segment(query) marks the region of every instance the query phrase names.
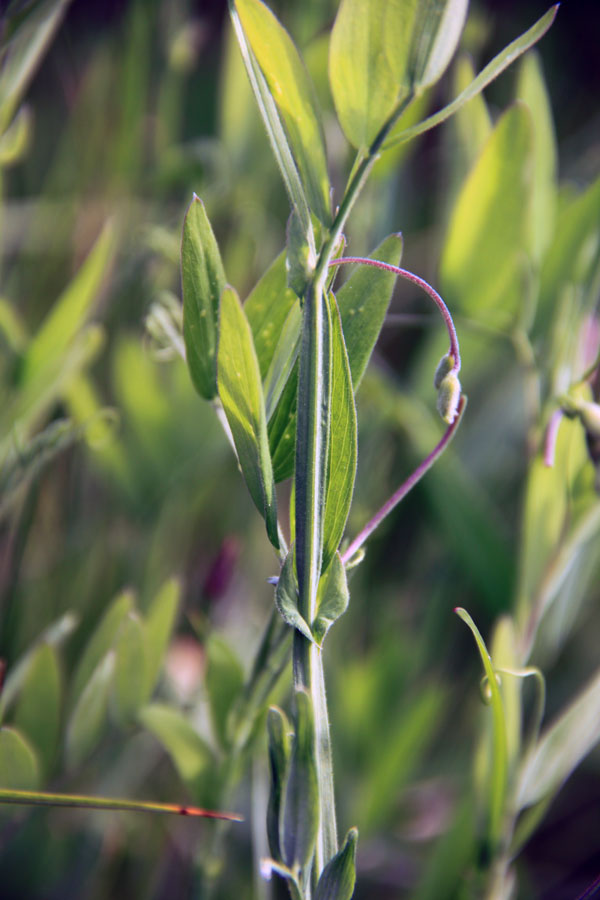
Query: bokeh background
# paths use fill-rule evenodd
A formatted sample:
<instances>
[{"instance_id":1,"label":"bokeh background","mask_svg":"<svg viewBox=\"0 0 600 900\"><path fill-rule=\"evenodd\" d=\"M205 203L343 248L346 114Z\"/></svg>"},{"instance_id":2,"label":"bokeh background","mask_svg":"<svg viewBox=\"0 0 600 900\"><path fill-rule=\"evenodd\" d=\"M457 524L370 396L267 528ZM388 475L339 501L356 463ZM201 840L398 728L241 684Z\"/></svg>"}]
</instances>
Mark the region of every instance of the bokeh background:
<instances>
[{"instance_id":1,"label":"bokeh background","mask_svg":"<svg viewBox=\"0 0 600 900\"><path fill-rule=\"evenodd\" d=\"M212 410L195 395L182 361L164 358L144 324L153 306L180 297L178 254L182 221L193 190L203 199L219 240L228 278L244 297L284 244L287 200L232 40L225 3L176 0L74 0L26 93L32 128L23 158L2 173L0 287L27 333L34 334L109 220L115 232L90 317L100 325L98 345L70 392L44 409L42 423L68 416L95 424L23 482L0 521L0 653L9 672L44 630L71 612L79 623L60 646L61 681L68 687L86 646L115 595L129 587L145 612L167 578L178 576L182 588L179 615L157 691L162 699L187 711L202 730L207 716L204 680L205 643L211 633L223 636L246 668L271 607L274 558ZM470 410L449 455L370 541L366 558L351 580L352 606L328 638L327 661L341 827L360 825L357 898L428 896L423 880L441 838L462 814L482 715L479 663L469 634L451 612L457 604L469 609L485 636L498 614L511 608L527 452L522 375L508 348L483 335L487 363L464 375ZM196 848L211 839L211 824L107 813L38 810L0 813L0 898L181 898L193 896ZM419 298L400 286L369 375L359 395L359 476L348 531L353 534L439 437L431 379L433 320ZM351 253L368 252L391 231L404 232L404 264L434 283L450 207L464 173L451 123L382 160L350 223L347 236ZM567 0L539 49L555 116L561 180L582 188L597 174L600 162L599 61L600 12L593 0ZM522 898L576 898L600 872L600 754L595 750L562 791L518 863ZM179 801L187 792L156 737L132 723L106 726L94 751L76 765L64 766L60 742L48 766L48 787ZM558 710L597 667L600 620L597 563L568 641L549 642L540 659L548 678L548 715ZM545 12L545 3L473 2L463 44L479 67ZM271 4L304 52L323 106L331 110L326 77L326 39L337 5L329 0ZM246 823L227 836L227 866L219 897L265 897L252 868L252 845L265 846ZM267 786L261 737L234 801L247 817ZM334 183L340 188L350 158L332 121L326 130ZM485 95L496 117L514 97L514 74L510 70ZM3 404L15 384L18 361L3 345ZM450 859L445 886L430 896L463 897ZM427 98L432 107L452 94L451 74ZM285 678L276 697L286 703Z\"/></svg>"}]
</instances>

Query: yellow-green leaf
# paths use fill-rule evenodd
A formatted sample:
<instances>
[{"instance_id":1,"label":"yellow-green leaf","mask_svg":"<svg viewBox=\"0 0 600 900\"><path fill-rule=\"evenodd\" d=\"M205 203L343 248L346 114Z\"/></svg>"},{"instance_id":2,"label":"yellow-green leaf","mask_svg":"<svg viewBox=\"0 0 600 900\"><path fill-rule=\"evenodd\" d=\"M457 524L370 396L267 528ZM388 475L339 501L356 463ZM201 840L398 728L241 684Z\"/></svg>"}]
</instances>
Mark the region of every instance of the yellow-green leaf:
<instances>
[{"instance_id":1,"label":"yellow-green leaf","mask_svg":"<svg viewBox=\"0 0 600 900\"><path fill-rule=\"evenodd\" d=\"M264 517L269 538L274 546L278 548L276 497L268 440L265 407L259 368L250 327L236 292L228 286L221 296L220 335L218 351L218 386L219 394L232 434L241 468L254 503Z\"/></svg>"},{"instance_id":2,"label":"yellow-green leaf","mask_svg":"<svg viewBox=\"0 0 600 900\"><path fill-rule=\"evenodd\" d=\"M330 191L321 118L313 86L300 56L288 34L267 6L258 0L236 0L235 7L246 37L267 82L272 96L281 115L291 150L297 165L311 209L323 223L329 224L331 220L330 201Z\"/></svg>"},{"instance_id":3,"label":"yellow-green leaf","mask_svg":"<svg viewBox=\"0 0 600 900\"><path fill-rule=\"evenodd\" d=\"M203 398L210 400L217 395L216 360L218 333L219 300L225 284L225 275L218 246L202 202L195 194L184 219L181 255L182 290L183 294L183 330L187 361L193 384Z\"/></svg>"},{"instance_id":4,"label":"yellow-green leaf","mask_svg":"<svg viewBox=\"0 0 600 900\"><path fill-rule=\"evenodd\" d=\"M497 325L510 325L515 319L522 294L521 277L524 249L527 245L533 168L533 156L531 116L525 105L516 104L502 116L462 188L451 219L441 261L441 277L446 299L450 306L476 318L483 318Z\"/></svg>"}]
</instances>

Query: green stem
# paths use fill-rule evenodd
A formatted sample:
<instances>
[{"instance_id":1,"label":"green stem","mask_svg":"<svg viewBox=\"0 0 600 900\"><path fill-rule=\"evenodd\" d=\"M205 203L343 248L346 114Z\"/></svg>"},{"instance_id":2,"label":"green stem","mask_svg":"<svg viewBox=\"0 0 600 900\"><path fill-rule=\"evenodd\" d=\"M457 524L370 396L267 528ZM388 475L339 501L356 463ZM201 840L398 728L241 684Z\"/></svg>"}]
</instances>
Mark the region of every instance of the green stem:
<instances>
[{"instance_id":1,"label":"green stem","mask_svg":"<svg viewBox=\"0 0 600 900\"><path fill-rule=\"evenodd\" d=\"M160 813L211 818L229 821L242 821L243 817L235 813L222 812L178 804L170 804L131 800L120 798L108 798L83 795L17 790L0 789L0 803L8 804L80 808L86 809Z\"/></svg>"},{"instance_id":2,"label":"green stem","mask_svg":"<svg viewBox=\"0 0 600 900\"><path fill-rule=\"evenodd\" d=\"M295 492L296 544L296 564L299 592L299 612L310 624L315 618L322 559L322 527L331 415L330 379L331 359L331 328L325 296L325 287L329 265L350 212L371 171L383 143L393 126L413 97L407 97L381 129L366 154L358 157L343 198L318 259L312 281L307 290L304 301L298 389ZM335 811L332 758L321 650L299 632L295 632L293 644L294 687L307 690L311 697L315 721L317 773L319 784L319 823L312 877L313 885L328 861L337 851L337 831Z\"/></svg>"}]
</instances>

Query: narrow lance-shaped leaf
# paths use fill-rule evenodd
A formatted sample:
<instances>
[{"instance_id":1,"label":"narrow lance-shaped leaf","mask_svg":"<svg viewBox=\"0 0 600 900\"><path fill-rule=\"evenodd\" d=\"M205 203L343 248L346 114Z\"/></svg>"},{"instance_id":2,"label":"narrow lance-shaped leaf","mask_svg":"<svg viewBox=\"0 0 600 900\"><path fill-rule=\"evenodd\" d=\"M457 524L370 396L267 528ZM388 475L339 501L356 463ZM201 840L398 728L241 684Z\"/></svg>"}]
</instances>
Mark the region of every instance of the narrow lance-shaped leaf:
<instances>
[{"instance_id":1,"label":"narrow lance-shaped leaf","mask_svg":"<svg viewBox=\"0 0 600 900\"><path fill-rule=\"evenodd\" d=\"M356 847L359 833L355 827L348 831L342 848L325 867L319 879L315 895L315 900L351 900L353 895L356 877Z\"/></svg>"},{"instance_id":2,"label":"narrow lance-shaped leaf","mask_svg":"<svg viewBox=\"0 0 600 900\"><path fill-rule=\"evenodd\" d=\"M184 221L181 256L183 307L183 330L187 362L193 383L200 395L211 401L217 393L216 359L218 336L219 301L226 279L217 243L202 202L195 194Z\"/></svg>"},{"instance_id":3,"label":"narrow lance-shaped leaf","mask_svg":"<svg viewBox=\"0 0 600 900\"><path fill-rule=\"evenodd\" d=\"M230 8L233 25L249 80L266 129L269 140L278 165L293 208L297 211L307 240L314 239L313 230L306 196L278 110L266 80L248 41L238 14L231 1Z\"/></svg>"},{"instance_id":4,"label":"narrow lance-shaped leaf","mask_svg":"<svg viewBox=\"0 0 600 900\"><path fill-rule=\"evenodd\" d=\"M154 688L162 665L165 652L169 643L175 622L180 598L180 584L176 579L172 578L162 585L152 603L145 618L146 670L145 698L148 699Z\"/></svg>"},{"instance_id":5,"label":"narrow lance-shaped leaf","mask_svg":"<svg viewBox=\"0 0 600 900\"><path fill-rule=\"evenodd\" d=\"M349 278L337 292L337 304L340 312L354 390L356 392L363 376L384 322L391 298L395 282L395 274L369 266L357 266ZM370 258L398 266L402 257L403 243L401 234L391 234L370 254Z\"/></svg>"},{"instance_id":6,"label":"narrow lance-shaped leaf","mask_svg":"<svg viewBox=\"0 0 600 900\"><path fill-rule=\"evenodd\" d=\"M142 725L156 737L169 755L177 771L192 793L195 798L199 798L205 789L205 778L207 771L211 771L214 761L213 753L205 742L181 712L163 704L156 703L143 707L138 714L138 718Z\"/></svg>"},{"instance_id":7,"label":"narrow lance-shaped leaf","mask_svg":"<svg viewBox=\"0 0 600 900\"><path fill-rule=\"evenodd\" d=\"M48 775L54 762L58 744L61 714L62 692L63 684L56 650L48 644L41 644L37 649L30 663L25 681L15 709L14 723L18 730L26 736L37 752L43 773Z\"/></svg>"},{"instance_id":8,"label":"narrow lance-shaped leaf","mask_svg":"<svg viewBox=\"0 0 600 900\"><path fill-rule=\"evenodd\" d=\"M66 10L70 0L44 0L31 6L29 12L7 41L3 43L0 53L0 133L4 131L23 95L31 78L41 61ZM12 23L8 17L5 24L9 27Z\"/></svg>"},{"instance_id":9,"label":"narrow lance-shaped leaf","mask_svg":"<svg viewBox=\"0 0 600 900\"><path fill-rule=\"evenodd\" d=\"M96 628L83 653L72 681L71 696L74 701L78 698L98 664L113 647L122 623L133 609L134 603L134 594L130 591L123 591L115 599Z\"/></svg>"},{"instance_id":10,"label":"narrow lance-shaped leaf","mask_svg":"<svg viewBox=\"0 0 600 900\"><path fill-rule=\"evenodd\" d=\"M230 731L228 727L229 715L232 707L242 691L244 680L244 675L242 667L235 653L222 638L212 635L208 642L206 650L207 665L205 679L205 685L207 691L214 734L222 748L226 749L230 746L231 738Z\"/></svg>"},{"instance_id":11,"label":"narrow lance-shaped leaf","mask_svg":"<svg viewBox=\"0 0 600 900\"><path fill-rule=\"evenodd\" d=\"M28 346L23 363L21 378L24 383L36 380L44 373L48 373L55 362L63 357L67 348L80 329L90 312L104 278L115 248L115 236L114 229L109 223L103 230L85 261L63 293L57 300Z\"/></svg>"},{"instance_id":12,"label":"narrow lance-shaped leaf","mask_svg":"<svg viewBox=\"0 0 600 900\"><path fill-rule=\"evenodd\" d=\"M219 394L233 437L240 465L253 501L265 519L268 536L274 546L278 548L276 498L267 432L265 408L258 362L253 343L251 330L236 292L228 286L221 296L220 335L218 351L218 384Z\"/></svg>"},{"instance_id":13,"label":"narrow lance-shaped leaf","mask_svg":"<svg viewBox=\"0 0 600 900\"><path fill-rule=\"evenodd\" d=\"M511 64L539 40L551 26L558 11L557 3L527 31L508 45L483 69L469 86L453 101L438 112L429 117L417 125L411 127L385 142L383 150L409 140L435 127L445 121L451 116L463 105L483 90Z\"/></svg>"},{"instance_id":14,"label":"narrow lance-shaped leaf","mask_svg":"<svg viewBox=\"0 0 600 900\"><path fill-rule=\"evenodd\" d=\"M545 732L524 762L520 774L517 800L519 809L530 806L557 792L564 782L586 756L600 742L600 672L598 672L583 691Z\"/></svg>"},{"instance_id":15,"label":"narrow lance-shaped leaf","mask_svg":"<svg viewBox=\"0 0 600 900\"><path fill-rule=\"evenodd\" d=\"M143 624L137 612L133 611L126 616L121 624L115 644L116 658L112 702L112 714L118 725L124 726L131 721L144 701L147 681L146 664L147 651Z\"/></svg>"},{"instance_id":16,"label":"narrow lance-shaped leaf","mask_svg":"<svg viewBox=\"0 0 600 900\"><path fill-rule=\"evenodd\" d=\"M532 125L530 113L523 104L515 104L502 116L462 188L451 219L441 262L441 279L449 302L469 315L479 317L485 316L496 325L508 326L514 321L522 301L522 291L520 269L527 240L529 210L532 182Z\"/></svg>"},{"instance_id":17,"label":"narrow lance-shaped leaf","mask_svg":"<svg viewBox=\"0 0 600 900\"><path fill-rule=\"evenodd\" d=\"M322 572L326 570L342 539L352 499L357 461L357 422L352 381L339 311L333 294L328 295L331 326L332 349L331 394L331 424L326 495L324 512Z\"/></svg>"},{"instance_id":18,"label":"narrow lance-shaped leaf","mask_svg":"<svg viewBox=\"0 0 600 900\"><path fill-rule=\"evenodd\" d=\"M268 84L270 91L281 114L292 151L312 210L324 224L329 224L331 220L328 177L321 117L313 87L299 54L286 31L265 4L257 0L236 0L235 7L247 39Z\"/></svg>"},{"instance_id":19,"label":"narrow lance-shaped leaf","mask_svg":"<svg viewBox=\"0 0 600 900\"><path fill-rule=\"evenodd\" d=\"M286 254L284 250L268 268L248 296L244 304L244 311L252 330L255 348L262 378L266 377L273 358L282 328L291 309L298 302L295 294L287 285Z\"/></svg>"},{"instance_id":20,"label":"narrow lance-shaped leaf","mask_svg":"<svg viewBox=\"0 0 600 900\"><path fill-rule=\"evenodd\" d=\"M100 740L107 718L108 703L115 667L115 651L109 651L95 669L81 694L68 723L66 739L66 754L69 767L77 767L94 748Z\"/></svg>"},{"instance_id":21,"label":"narrow lance-shaped leaf","mask_svg":"<svg viewBox=\"0 0 600 900\"><path fill-rule=\"evenodd\" d=\"M297 868L305 875L314 852L319 822L319 791L315 750L315 728L311 698L305 690L297 690L295 696L296 709L295 722L295 731L285 801L283 837L286 864L293 870Z\"/></svg>"},{"instance_id":22,"label":"narrow lance-shaped leaf","mask_svg":"<svg viewBox=\"0 0 600 900\"><path fill-rule=\"evenodd\" d=\"M296 384L296 379L291 378L296 363L299 351L302 317L300 304L298 301L291 309L286 319L270 366L265 379L266 413L268 421L276 411L279 402L290 381Z\"/></svg>"},{"instance_id":23,"label":"narrow lance-shaped leaf","mask_svg":"<svg viewBox=\"0 0 600 900\"><path fill-rule=\"evenodd\" d=\"M533 117L534 135L534 167L532 200L530 212L529 242L534 258L539 261L553 237L556 216L557 172L557 149L550 102L544 79L540 59L534 51L524 56L520 65L516 96L527 104Z\"/></svg>"},{"instance_id":24,"label":"narrow lance-shaped leaf","mask_svg":"<svg viewBox=\"0 0 600 900\"><path fill-rule=\"evenodd\" d=\"M3 726L0 730L0 787L25 790L37 787L39 776L38 762L33 750L25 738L15 729Z\"/></svg>"},{"instance_id":25,"label":"narrow lance-shaped leaf","mask_svg":"<svg viewBox=\"0 0 600 900\"><path fill-rule=\"evenodd\" d=\"M291 750L290 738L291 727L283 711L277 707L270 707L267 718L267 725L269 744L269 759L271 782L267 813L267 832L270 851L274 860L281 861L283 857L281 846L281 818L287 773Z\"/></svg>"}]
</instances>

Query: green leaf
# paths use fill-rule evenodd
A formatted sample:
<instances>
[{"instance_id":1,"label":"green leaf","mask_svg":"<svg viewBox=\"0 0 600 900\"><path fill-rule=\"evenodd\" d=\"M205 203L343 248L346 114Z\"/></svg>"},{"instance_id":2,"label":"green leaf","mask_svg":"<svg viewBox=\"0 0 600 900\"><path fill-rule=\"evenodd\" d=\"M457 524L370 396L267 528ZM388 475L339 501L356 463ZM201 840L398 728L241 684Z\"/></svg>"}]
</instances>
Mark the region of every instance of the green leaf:
<instances>
[{"instance_id":1,"label":"green leaf","mask_svg":"<svg viewBox=\"0 0 600 900\"><path fill-rule=\"evenodd\" d=\"M31 663L40 646L47 644L51 647L58 647L74 631L78 624L78 619L73 613L67 612L45 629L35 642L30 648L9 671L6 677L0 697L0 720L4 717L5 713L11 706L26 681Z\"/></svg>"},{"instance_id":2,"label":"green leaf","mask_svg":"<svg viewBox=\"0 0 600 900\"><path fill-rule=\"evenodd\" d=\"M291 733L291 727L283 711L277 707L271 707L268 712L267 721L270 775L270 791L267 812L267 832L270 851L273 858L278 861L282 860L280 829L281 823L281 815L291 749L290 737Z\"/></svg>"},{"instance_id":3,"label":"green leaf","mask_svg":"<svg viewBox=\"0 0 600 900\"><path fill-rule=\"evenodd\" d=\"M545 732L537 744L526 758L521 768L517 798L518 808L522 809L537 803L557 791L579 764L600 741L600 672L598 672L580 694Z\"/></svg>"},{"instance_id":4,"label":"green leaf","mask_svg":"<svg viewBox=\"0 0 600 900\"><path fill-rule=\"evenodd\" d=\"M212 634L206 647L206 668L205 681L214 733L222 748L226 749L231 746L231 735L228 726L229 715L233 706L240 696L244 685L244 674L243 669L236 655L225 641Z\"/></svg>"},{"instance_id":5,"label":"green leaf","mask_svg":"<svg viewBox=\"0 0 600 900\"><path fill-rule=\"evenodd\" d=\"M266 398L266 413L268 421L274 415L288 383L291 380L295 388L298 378L291 378L298 356L301 330L302 316L300 304L296 303L290 310L284 325L270 366L265 380L264 387Z\"/></svg>"},{"instance_id":6,"label":"green leaf","mask_svg":"<svg viewBox=\"0 0 600 900\"><path fill-rule=\"evenodd\" d=\"M277 484L293 475L295 462L295 445L297 414L297 398L299 366L297 362L293 368L274 412L268 424L269 443L273 466L274 478Z\"/></svg>"},{"instance_id":7,"label":"green leaf","mask_svg":"<svg viewBox=\"0 0 600 900\"><path fill-rule=\"evenodd\" d=\"M156 595L145 617L146 675L145 698L149 697L154 689L162 666L164 655L169 644L176 619L181 590L180 584L177 579L173 578L165 582Z\"/></svg>"},{"instance_id":8,"label":"green leaf","mask_svg":"<svg viewBox=\"0 0 600 900\"><path fill-rule=\"evenodd\" d=\"M600 176L587 189L561 210L554 238L545 255L541 272L540 295L540 307L541 317L545 320L550 318L556 307L556 303L566 285L572 282L576 282L582 254L590 237L598 232L598 223L600 219Z\"/></svg>"},{"instance_id":9,"label":"green leaf","mask_svg":"<svg viewBox=\"0 0 600 900\"><path fill-rule=\"evenodd\" d=\"M244 33L268 84L269 89L281 115L291 150L297 165L312 210L324 224L331 224L330 193L321 117L313 87L300 56L288 34L268 8L259 0L236 0L235 5Z\"/></svg>"},{"instance_id":10,"label":"green leaf","mask_svg":"<svg viewBox=\"0 0 600 900\"><path fill-rule=\"evenodd\" d=\"M345 568L338 552L332 559L331 564L322 577L319 585L317 614L312 624L312 631L313 639L321 646L330 627L346 610L349 602L349 593Z\"/></svg>"},{"instance_id":11,"label":"green leaf","mask_svg":"<svg viewBox=\"0 0 600 900\"><path fill-rule=\"evenodd\" d=\"M369 0L342 0L331 37L329 70L331 88L341 125L351 143L363 150L370 146L380 130L399 104L437 80L446 68L456 48L466 16L467 0Z\"/></svg>"},{"instance_id":12,"label":"green leaf","mask_svg":"<svg viewBox=\"0 0 600 900\"><path fill-rule=\"evenodd\" d=\"M352 380L339 310L333 294L329 294L329 312L331 323L332 357L331 384L331 426L325 506L324 510L322 571L326 571L342 540L352 499L357 462L357 422Z\"/></svg>"},{"instance_id":13,"label":"green leaf","mask_svg":"<svg viewBox=\"0 0 600 900\"><path fill-rule=\"evenodd\" d=\"M517 315L522 296L521 273L529 223L529 207L533 158L531 116L523 104L515 104L502 116L462 188L451 219L441 261L440 275L448 304L475 318L485 318L499 326L507 326L513 323Z\"/></svg>"},{"instance_id":14,"label":"green leaf","mask_svg":"<svg viewBox=\"0 0 600 900\"><path fill-rule=\"evenodd\" d=\"M294 871L297 866L304 876L312 858L316 842L319 823L319 788L315 752L315 730L313 709L309 694L303 690L297 690L295 694L296 711L295 720L295 732L286 791L284 814L283 841L286 864Z\"/></svg>"},{"instance_id":15,"label":"green leaf","mask_svg":"<svg viewBox=\"0 0 600 900\"><path fill-rule=\"evenodd\" d=\"M47 412L50 406L67 391L71 383L96 356L102 347L105 332L98 326L90 325L76 335L62 356L54 357L51 364L39 371L34 379L26 381L14 395L10 401L0 408L0 441L2 435L7 435L15 426L20 434L27 433L42 415Z\"/></svg>"},{"instance_id":16,"label":"green leaf","mask_svg":"<svg viewBox=\"0 0 600 900\"><path fill-rule=\"evenodd\" d=\"M287 286L286 255L285 250L273 262L255 286L244 303L244 310L252 331L256 353L259 363L261 378L265 378L270 367L281 332L289 312L298 301L293 291Z\"/></svg>"},{"instance_id":17,"label":"green leaf","mask_svg":"<svg viewBox=\"0 0 600 900\"><path fill-rule=\"evenodd\" d=\"M70 0L43 0L35 4L30 4L30 12L19 21L14 17L7 16L4 24L5 28L0 55L0 134L4 131L13 114L20 102L31 79L47 50L67 8ZM3 39L8 31L8 38Z\"/></svg>"},{"instance_id":18,"label":"green leaf","mask_svg":"<svg viewBox=\"0 0 600 900\"><path fill-rule=\"evenodd\" d=\"M236 292L228 286L223 292L221 299L220 335L217 360L218 364L218 385L219 395L231 430L241 468L254 503L264 517L269 538L274 547L278 548L276 498L267 431L266 415L258 362L254 348L251 330Z\"/></svg>"},{"instance_id":19,"label":"green leaf","mask_svg":"<svg viewBox=\"0 0 600 900\"><path fill-rule=\"evenodd\" d=\"M420 91L436 82L446 69L458 45L467 14L468 0L417 0L416 7L415 24L411 42L409 72L412 86ZM394 53L394 43L389 46L390 53Z\"/></svg>"},{"instance_id":20,"label":"green leaf","mask_svg":"<svg viewBox=\"0 0 600 900\"><path fill-rule=\"evenodd\" d=\"M475 639L480 655L489 688L493 727L492 754L490 784L489 831L491 841L494 846L500 837L503 823L504 807L506 800L508 755L505 712L501 693L492 661L480 633L469 614L462 607L454 610L470 629Z\"/></svg>"},{"instance_id":21,"label":"green leaf","mask_svg":"<svg viewBox=\"0 0 600 900\"><path fill-rule=\"evenodd\" d=\"M71 693L73 701L77 700L99 663L114 646L120 629L124 620L133 611L134 603L134 594L130 591L123 591L115 599L96 628L85 649L72 680Z\"/></svg>"},{"instance_id":22,"label":"green leaf","mask_svg":"<svg viewBox=\"0 0 600 900\"><path fill-rule=\"evenodd\" d=\"M390 301L396 277L391 273L364 266L356 269L338 292L337 297L354 389L357 390L380 332ZM291 476L294 471L294 449L297 415L297 367L295 367L285 386L275 411L269 421L269 438L275 478L277 483ZM371 258L394 264L399 264L402 250L402 237L397 233L384 240L371 254Z\"/></svg>"},{"instance_id":23,"label":"green leaf","mask_svg":"<svg viewBox=\"0 0 600 900\"><path fill-rule=\"evenodd\" d=\"M57 656L55 649L48 644L41 644L36 650L28 667L27 674L14 712L14 725L28 740L36 751L42 773L48 775L55 760L58 745L60 728L62 689L62 679Z\"/></svg>"},{"instance_id":24,"label":"green leaf","mask_svg":"<svg viewBox=\"0 0 600 900\"><path fill-rule=\"evenodd\" d=\"M178 773L195 797L200 796L204 786L205 777L215 764L212 752L206 743L194 729L188 720L178 710L163 704L151 704L141 709L137 715L141 724L156 737L169 755Z\"/></svg>"},{"instance_id":25,"label":"green leaf","mask_svg":"<svg viewBox=\"0 0 600 900\"><path fill-rule=\"evenodd\" d=\"M17 446L16 441L9 447L0 469L0 519L4 516L11 506L21 495L21 489L41 472L45 466L59 454L74 443L81 434L81 429L74 423L67 419L60 419L52 422L23 446Z\"/></svg>"},{"instance_id":26,"label":"green leaf","mask_svg":"<svg viewBox=\"0 0 600 900\"><path fill-rule=\"evenodd\" d=\"M399 96L399 85L396 80L392 61L387 52L386 34L394 15L401 14L401 5L387 0L342 0L331 32L329 59L329 80L337 114L343 130L348 140L357 148L367 150L385 122L393 112Z\"/></svg>"},{"instance_id":27,"label":"green leaf","mask_svg":"<svg viewBox=\"0 0 600 900\"><path fill-rule=\"evenodd\" d=\"M533 257L539 262L551 241L554 233L556 219L557 165L557 150L550 101L544 79L539 57L534 51L524 56L519 68L516 97L526 103L533 117L534 143L534 167L532 201L530 213L529 241Z\"/></svg>"},{"instance_id":28,"label":"green leaf","mask_svg":"<svg viewBox=\"0 0 600 900\"><path fill-rule=\"evenodd\" d=\"M521 737L522 711L521 706L521 678L500 671L500 691L504 712L505 727L506 731L507 765L510 770L517 760L519 756ZM514 621L508 616L501 616L495 627L491 647L491 657L495 671L504 670L518 670L521 661L517 636Z\"/></svg>"},{"instance_id":29,"label":"green leaf","mask_svg":"<svg viewBox=\"0 0 600 900\"><path fill-rule=\"evenodd\" d=\"M54 367L62 358L89 315L113 256L116 245L114 228L107 223L81 268L53 306L27 348L22 369L22 383L35 382L47 377Z\"/></svg>"},{"instance_id":30,"label":"green leaf","mask_svg":"<svg viewBox=\"0 0 600 900\"><path fill-rule=\"evenodd\" d=\"M340 312L354 390L358 389L384 322L391 298L396 278L393 273L366 266L357 266L350 277L337 292L337 304ZM401 234L393 234L388 237L371 253L370 258L398 266L402 255L403 242Z\"/></svg>"},{"instance_id":31,"label":"green leaf","mask_svg":"<svg viewBox=\"0 0 600 900\"><path fill-rule=\"evenodd\" d=\"M0 137L0 168L6 168L20 161L27 149L31 138L32 128L32 117L30 109L25 106L19 110L13 121L4 133Z\"/></svg>"},{"instance_id":32,"label":"green leaf","mask_svg":"<svg viewBox=\"0 0 600 900\"><path fill-rule=\"evenodd\" d=\"M386 142L383 147L384 150L405 142L435 127L445 121L466 103L483 90L521 55L537 42L551 26L557 13L559 4L556 4L527 31L508 45L482 70L471 84L453 101L438 112L418 124L407 129Z\"/></svg>"},{"instance_id":33,"label":"green leaf","mask_svg":"<svg viewBox=\"0 0 600 900\"><path fill-rule=\"evenodd\" d=\"M210 401L217 395L217 358L219 303L226 281L219 249L202 201L195 194L184 219L181 255L182 290L183 298L183 330L187 361L193 384L200 395Z\"/></svg>"},{"instance_id":34,"label":"green leaf","mask_svg":"<svg viewBox=\"0 0 600 900\"><path fill-rule=\"evenodd\" d=\"M478 94L458 110L452 123L454 127L453 156L458 156L457 160L453 159L453 163L463 177L469 171L474 164L483 146L491 134L492 124L489 112L483 94ZM466 56L460 56L454 66L454 87L456 92L460 94L473 80L475 75L471 59Z\"/></svg>"},{"instance_id":35,"label":"green leaf","mask_svg":"<svg viewBox=\"0 0 600 900\"><path fill-rule=\"evenodd\" d=\"M37 759L33 750L23 736L17 731L8 727L1 727L0 732L0 787L5 788L27 790L37 788L39 781L39 775Z\"/></svg>"},{"instance_id":36,"label":"green leaf","mask_svg":"<svg viewBox=\"0 0 600 900\"><path fill-rule=\"evenodd\" d=\"M230 2L230 11L233 25L251 87L266 129L269 140L293 208L297 211L303 230L309 242L314 241L313 229L306 196L278 110L268 84L245 34L243 27L234 4Z\"/></svg>"},{"instance_id":37,"label":"green leaf","mask_svg":"<svg viewBox=\"0 0 600 900\"><path fill-rule=\"evenodd\" d=\"M77 768L97 745L101 737L107 718L109 697L112 686L116 659L115 652L111 650L101 659L88 680L75 706L68 722L65 749L68 768Z\"/></svg>"},{"instance_id":38,"label":"green leaf","mask_svg":"<svg viewBox=\"0 0 600 900\"><path fill-rule=\"evenodd\" d=\"M302 633L309 640L314 640L310 627L298 610L298 586L294 564L294 548L292 547L286 557L279 576L275 593L275 604L285 622Z\"/></svg>"},{"instance_id":39,"label":"green leaf","mask_svg":"<svg viewBox=\"0 0 600 900\"><path fill-rule=\"evenodd\" d=\"M115 643L116 658L113 688L112 709L115 721L122 727L131 722L144 701L147 681L146 662L147 655L144 628L140 617L134 610L126 615L121 623Z\"/></svg>"},{"instance_id":40,"label":"green leaf","mask_svg":"<svg viewBox=\"0 0 600 900\"><path fill-rule=\"evenodd\" d=\"M341 850L328 863L323 870L319 879L315 895L315 900L351 900L353 895L356 877L356 848L358 837L358 832L356 828L352 828L348 832Z\"/></svg>"}]
</instances>

